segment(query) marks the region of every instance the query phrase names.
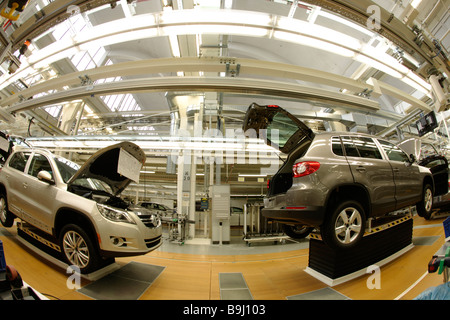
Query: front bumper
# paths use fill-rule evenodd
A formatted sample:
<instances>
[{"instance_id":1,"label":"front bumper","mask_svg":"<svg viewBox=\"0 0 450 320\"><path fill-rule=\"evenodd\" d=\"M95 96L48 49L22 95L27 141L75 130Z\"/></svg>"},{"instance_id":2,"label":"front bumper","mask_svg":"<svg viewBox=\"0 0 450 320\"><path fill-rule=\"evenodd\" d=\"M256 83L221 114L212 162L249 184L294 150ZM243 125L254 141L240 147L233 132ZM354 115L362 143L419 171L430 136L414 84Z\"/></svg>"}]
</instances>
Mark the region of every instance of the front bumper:
<instances>
[{"instance_id":1,"label":"front bumper","mask_svg":"<svg viewBox=\"0 0 450 320\"><path fill-rule=\"evenodd\" d=\"M107 257L116 257L141 255L145 254L158 248L162 243L162 228L161 224L156 227L149 227L139 220L134 224L122 222L113 222L103 218L98 234L99 245L102 256Z\"/></svg>"}]
</instances>

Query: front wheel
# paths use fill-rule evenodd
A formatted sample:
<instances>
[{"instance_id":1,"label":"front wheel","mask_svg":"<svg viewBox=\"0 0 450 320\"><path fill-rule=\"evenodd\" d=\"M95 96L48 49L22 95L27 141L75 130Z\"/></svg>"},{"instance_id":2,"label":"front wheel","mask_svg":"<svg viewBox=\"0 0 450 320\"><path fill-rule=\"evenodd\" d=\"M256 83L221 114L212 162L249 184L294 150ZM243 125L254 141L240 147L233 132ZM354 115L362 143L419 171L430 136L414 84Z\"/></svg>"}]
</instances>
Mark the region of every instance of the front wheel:
<instances>
[{"instance_id":1,"label":"front wheel","mask_svg":"<svg viewBox=\"0 0 450 320\"><path fill-rule=\"evenodd\" d=\"M12 227L14 222L15 216L8 209L7 201L6 199L6 195L2 194L0 194L0 220L1 224L5 227Z\"/></svg>"},{"instance_id":2,"label":"front wheel","mask_svg":"<svg viewBox=\"0 0 450 320\"><path fill-rule=\"evenodd\" d=\"M96 270L99 268L101 259L96 248L88 234L81 228L77 225L73 224L67 224L62 230L60 236L60 245L63 256L68 264L78 267L81 273L88 273Z\"/></svg>"},{"instance_id":3,"label":"front wheel","mask_svg":"<svg viewBox=\"0 0 450 320\"><path fill-rule=\"evenodd\" d=\"M314 228L303 225L290 225L284 224L283 223L282 228L285 234L294 239L302 239L306 237L311 233Z\"/></svg>"},{"instance_id":4,"label":"front wheel","mask_svg":"<svg viewBox=\"0 0 450 320\"><path fill-rule=\"evenodd\" d=\"M357 245L363 236L365 231L365 225L366 219L364 209L357 201L349 200L341 203L330 212L330 214L325 221L321 229L322 238L328 246L334 249L348 249Z\"/></svg>"},{"instance_id":5,"label":"front wheel","mask_svg":"<svg viewBox=\"0 0 450 320\"><path fill-rule=\"evenodd\" d=\"M420 202L416 204L416 209L419 216L424 218L428 220L431 216L433 205L433 193L432 188L430 184L426 184L423 189L422 198Z\"/></svg>"}]
</instances>

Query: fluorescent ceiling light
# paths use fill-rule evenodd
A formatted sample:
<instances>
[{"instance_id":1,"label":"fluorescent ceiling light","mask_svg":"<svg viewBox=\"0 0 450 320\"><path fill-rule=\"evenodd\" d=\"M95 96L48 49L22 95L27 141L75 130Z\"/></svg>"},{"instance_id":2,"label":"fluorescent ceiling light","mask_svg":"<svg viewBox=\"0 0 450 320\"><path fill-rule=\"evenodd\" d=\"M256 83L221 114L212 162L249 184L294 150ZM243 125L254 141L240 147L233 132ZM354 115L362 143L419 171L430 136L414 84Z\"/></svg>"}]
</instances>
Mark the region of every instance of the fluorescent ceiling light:
<instances>
[{"instance_id":1,"label":"fluorescent ceiling light","mask_svg":"<svg viewBox=\"0 0 450 320\"><path fill-rule=\"evenodd\" d=\"M401 73L386 65L380 62L365 55L361 54L356 54L358 55L355 55L354 59L360 62L368 65L392 76L399 79L403 77Z\"/></svg>"},{"instance_id":2,"label":"fluorescent ceiling light","mask_svg":"<svg viewBox=\"0 0 450 320\"><path fill-rule=\"evenodd\" d=\"M360 32L370 36L372 37L375 33L350 21L328 12L321 10L318 13L318 15L322 16L340 23L352 28Z\"/></svg>"},{"instance_id":3,"label":"fluorescent ceiling light","mask_svg":"<svg viewBox=\"0 0 450 320\"><path fill-rule=\"evenodd\" d=\"M423 0L412 0L411 5L412 7L416 9L422 1Z\"/></svg>"},{"instance_id":4,"label":"fluorescent ceiling light","mask_svg":"<svg viewBox=\"0 0 450 320\"><path fill-rule=\"evenodd\" d=\"M415 89L423 93L428 94L429 94L429 91L425 89L425 88L414 81L407 77L403 77L401 80L406 84Z\"/></svg>"},{"instance_id":5,"label":"fluorescent ceiling light","mask_svg":"<svg viewBox=\"0 0 450 320\"><path fill-rule=\"evenodd\" d=\"M102 148L113 144L119 141L128 140L133 141L143 149L158 150L164 150L177 151L182 150L203 151L209 153L215 151L220 154L222 151L225 158L228 152L232 152L235 156L234 152L238 152L248 153L254 155L256 151L264 151L277 152L274 148L270 147L258 140L252 143L256 139L246 139L246 143L239 143L242 139L236 139L237 144L229 141L232 139L224 138L217 138L211 143L208 138L202 138L202 140L197 140L193 137L187 137L183 140L178 137L169 136L161 137L162 136L153 137L107 136L80 136L76 138L62 137L29 138L30 142L33 146L47 148L61 147L92 148Z\"/></svg>"},{"instance_id":6,"label":"fluorescent ceiling light","mask_svg":"<svg viewBox=\"0 0 450 320\"><path fill-rule=\"evenodd\" d=\"M357 39L332 29L315 24L312 24L305 21L280 17L277 23L277 27L281 30L286 31L305 36L310 38L322 40L346 48L353 50L360 50L362 43Z\"/></svg>"},{"instance_id":7,"label":"fluorescent ceiling light","mask_svg":"<svg viewBox=\"0 0 450 320\"><path fill-rule=\"evenodd\" d=\"M328 42L302 35L295 34L287 32L281 31L274 31L273 37L280 40L292 42L296 43L326 51L335 53L342 56L349 57L354 56L354 52L343 47L338 45L333 44Z\"/></svg>"},{"instance_id":8,"label":"fluorescent ceiling light","mask_svg":"<svg viewBox=\"0 0 450 320\"><path fill-rule=\"evenodd\" d=\"M393 69L400 73L404 74L406 75L409 70L408 68L403 65L396 59L385 52L377 49L370 45L364 45L362 49L361 48L361 53L369 57L382 63L388 67Z\"/></svg>"},{"instance_id":9,"label":"fluorescent ceiling light","mask_svg":"<svg viewBox=\"0 0 450 320\"><path fill-rule=\"evenodd\" d=\"M266 27L270 24L272 19L269 14L257 12L236 10L220 9L197 9L195 10L176 10L164 12L159 14L159 25L163 27L166 25L171 25L209 23L213 21L218 24L235 24L251 26L262 26Z\"/></svg>"},{"instance_id":10,"label":"fluorescent ceiling light","mask_svg":"<svg viewBox=\"0 0 450 320\"><path fill-rule=\"evenodd\" d=\"M413 72L414 71L409 70L407 76L411 79L417 83L429 92L430 92L431 88L431 85Z\"/></svg>"},{"instance_id":11,"label":"fluorescent ceiling light","mask_svg":"<svg viewBox=\"0 0 450 320\"><path fill-rule=\"evenodd\" d=\"M224 7L226 9L231 9L233 4L233 0L225 0Z\"/></svg>"}]
</instances>

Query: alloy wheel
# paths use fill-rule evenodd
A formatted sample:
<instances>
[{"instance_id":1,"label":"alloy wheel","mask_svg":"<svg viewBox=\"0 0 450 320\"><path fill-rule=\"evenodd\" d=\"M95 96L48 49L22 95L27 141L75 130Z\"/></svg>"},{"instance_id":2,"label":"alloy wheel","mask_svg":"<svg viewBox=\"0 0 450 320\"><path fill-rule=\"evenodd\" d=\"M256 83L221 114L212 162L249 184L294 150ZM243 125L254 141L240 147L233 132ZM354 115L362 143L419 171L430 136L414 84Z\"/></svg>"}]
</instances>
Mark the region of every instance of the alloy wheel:
<instances>
[{"instance_id":1,"label":"alloy wheel","mask_svg":"<svg viewBox=\"0 0 450 320\"><path fill-rule=\"evenodd\" d=\"M84 238L80 234L76 232L71 230L64 234L63 243L63 249L66 256L70 263L79 267L82 268L86 267L89 263L90 259L90 255L88 246Z\"/></svg>"},{"instance_id":2,"label":"alloy wheel","mask_svg":"<svg viewBox=\"0 0 450 320\"><path fill-rule=\"evenodd\" d=\"M431 211L433 203L433 195L431 189L427 188L425 192L424 199L424 203L425 209L427 212Z\"/></svg>"},{"instance_id":3,"label":"alloy wheel","mask_svg":"<svg viewBox=\"0 0 450 320\"><path fill-rule=\"evenodd\" d=\"M4 198L2 196L0 199L0 220L3 222L5 222L7 218L7 213L6 202Z\"/></svg>"},{"instance_id":4,"label":"alloy wheel","mask_svg":"<svg viewBox=\"0 0 450 320\"><path fill-rule=\"evenodd\" d=\"M342 210L339 214L336 220L335 227L335 231L336 239L340 242L344 244L349 244L353 242L359 235L362 229L362 218L361 214L357 209L352 207L349 207Z\"/></svg>"}]
</instances>

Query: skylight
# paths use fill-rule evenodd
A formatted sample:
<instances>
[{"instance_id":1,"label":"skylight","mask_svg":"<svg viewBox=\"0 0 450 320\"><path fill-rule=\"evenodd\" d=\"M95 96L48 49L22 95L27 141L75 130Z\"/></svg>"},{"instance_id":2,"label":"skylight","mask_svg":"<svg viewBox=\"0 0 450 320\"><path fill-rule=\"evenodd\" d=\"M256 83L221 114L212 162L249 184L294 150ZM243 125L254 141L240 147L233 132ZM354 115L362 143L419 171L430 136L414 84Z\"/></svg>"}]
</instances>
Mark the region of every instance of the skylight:
<instances>
[{"instance_id":1,"label":"skylight","mask_svg":"<svg viewBox=\"0 0 450 320\"><path fill-rule=\"evenodd\" d=\"M142 110L135 99L132 94L118 94L114 95L102 96L100 97L110 110L114 112L137 111ZM117 81L123 80L121 77L114 77L112 78L100 79L95 82L95 84L99 84ZM111 65L113 61L109 60L104 65Z\"/></svg>"},{"instance_id":2,"label":"skylight","mask_svg":"<svg viewBox=\"0 0 450 320\"><path fill-rule=\"evenodd\" d=\"M61 112L62 106L60 105L56 105L48 107L42 108L53 117L56 118L58 118Z\"/></svg>"},{"instance_id":3,"label":"skylight","mask_svg":"<svg viewBox=\"0 0 450 320\"><path fill-rule=\"evenodd\" d=\"M115 112L130 111L138 111L142 109L140 107L134 98L131 94L118 94L116 95L102 96L101 98L105 103L111 111Z\"/></svg>"}]
</instances>

